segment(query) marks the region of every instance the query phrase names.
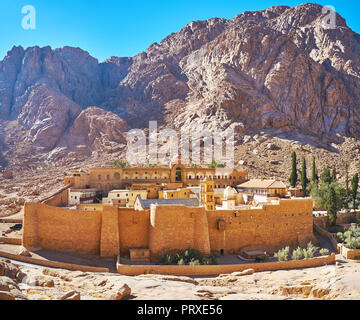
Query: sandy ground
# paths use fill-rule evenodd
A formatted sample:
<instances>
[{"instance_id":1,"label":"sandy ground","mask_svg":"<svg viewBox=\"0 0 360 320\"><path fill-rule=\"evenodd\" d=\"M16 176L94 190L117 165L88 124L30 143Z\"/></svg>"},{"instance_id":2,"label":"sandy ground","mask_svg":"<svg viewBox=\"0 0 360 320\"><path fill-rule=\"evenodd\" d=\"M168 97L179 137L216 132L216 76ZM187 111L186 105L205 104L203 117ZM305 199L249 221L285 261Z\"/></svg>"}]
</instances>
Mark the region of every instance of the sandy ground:
<instances>
[{"instance_id":1,"label":"sandy ground","mask_svg":"<svg viewBox=\"0 0 360 320\"><path fill-rule=\"evenodd\" d=\"M223 277L194 278L152 275L145 275L134 277L123 276L115 273L103 274L65 271L47 268L13 261L27 275L19 286L23 294L30 300L55 300L73 290L79 292L82 300L102 300L111 299L112 295L126 283L131 289L131 296L127 299L140 300L286 300L308 299L337 300L360 300L360 263L340 261L335 265L309 269L256 273L252 275L237 277L231 275ZM41 279L45 281L53 280L55 286L47 288L35 285L36 279ZM310 293L309 288L321 293L315 297ZM47 272L43 270L52 270L52 276Z\"/></svg>"}]
</instances>

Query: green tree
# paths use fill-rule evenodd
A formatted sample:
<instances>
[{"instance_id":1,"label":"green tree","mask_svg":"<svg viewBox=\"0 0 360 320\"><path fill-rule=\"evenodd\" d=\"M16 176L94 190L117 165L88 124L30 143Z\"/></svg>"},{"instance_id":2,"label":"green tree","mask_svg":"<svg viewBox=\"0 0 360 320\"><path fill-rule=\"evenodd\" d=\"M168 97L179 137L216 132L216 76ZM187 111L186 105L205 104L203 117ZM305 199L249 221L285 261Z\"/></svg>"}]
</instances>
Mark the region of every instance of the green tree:
<instances>
[{"instance_id":1,"label":"green tree","mask_svg":"<svg viewBox=\"0 0 360 320\"><path fill-rule=\"evenodd\" d=\"M337 180L337 173L336 168L334 165L331 176L332 182L336 182Z\"/></svg>"},{"instance_id":2,"label":"green tree","mask_svg":"<svg viewBox=\"0 0 360 320\"><path fill-rule=\"evenodd\" d=\"M225 164L219 163L215 160L213 160L211 164L208 164L208 168L212 169L219 168L224 168L226 167Z\"/></svg>"},{"instance_id":3,"label":"green tree","mask_svg":"<svg viewBox=\"0 0 360 320\"><path fill-rule=\"evenodd\" d=\"M111 167L114 168L125 168L130 167L130 164L128 162L117 160L115 160L115 161L111 163Z\"/></svg>"},{"instance_id":4,"label":"green tree","mask_svg":"<svg viewBox=\"0 0 360 320\"><path fill-rule=\"evenodd\" d=\"M297 184L298 179L297 166L297 156L295 150L292 154L292 171L289 180L291 187L295 188Z\"/></svg>"},{"instance_id":5,"label":"green tree","mask_svg":"<svg viewBox=\"0 0 360 320\"><path fill-rule=\"evenodd\" d=\"M326 184L331 184L332 180L331 174L330 173L330 169L328 168L326 168L322 174L321 177L321 182L325 183Z\"/></svg>"},{"instance_id":6,"label":"green tree","mask_svg":"<svg viewBox=\"0 0 360 320\"><path fill-rule=\"evenodd\" d=\"M307 171L306 162L305 158L303 158L301 174L301 183L304 196L306 197L308 193L307 187L309 182L310 182L307 177Z\"/></svg>"},{"instance_id":7,"label":"green tree","mask_svg":"<svg viewBox=\"0 0 360 320\"><path fill-rule=\"evenodd\" d=\"M356 198L358 193L359 183L359 177L357 173L353 176L353 178L351 184L352 189L352 193L353 207L355 213L356 211Z\"/></svg>"},{"instance_id":8,"label":"green tree","mask_svg":"<svg viewBox=\"0 0 360 320\"><path fill-rule=\"evenodd\" d=\"M349 175L348 170L347 168L345 180L345 185L346 195L349 199L350 194L349 193Z\"/></svg>"},{"instance_id":9,"label":"green tree","mask_svg":"<svg viewBox=\"0 0 360 320\"><path fill-rule=\"evenodd\" d=\"M346 168L345 186L345 194L344 205L344 209L348 210L349 208L349 199L350 195L349 188L349 179L348 168Z\"/></svg>"},{"instance_id":10,"label":"green tree","mask_svg":"<svg viewBox=\"0 0 360 320\"><path fill-rule=\"evenodd\" d=\"M336 192L334 187L330 185L327 197L326 206L326 208L330 222L331 227L332 226L336 226L337 216L338 208L338 204Z\"/></svg>"},{"instance_id":11,"label":"green tree","mask_svg":"<svg viewBox=\"0 0 360 320\"><path fill-rule=\"evenodd\" d=\"M319 180L319 177L317 172L316 163L315 157L313 157L312 173L312 182L318 184Z\"/></svg>"},{"instance_id":12,"label":"green tree","mask_svg":"<svg viewBox=\"0 0 360 320\"><path fill-rule=\"evenodd\" d=\"M336 196L336 206L338 211L345 207L346 205L346 192L344 187L338 183L326 184L328 183L321 182L318 184L311 182L310 187L311 192L310 194L312 198L316 203L318 208L325 209L326 211L327 206L329 191L331 187L335 190Z\"/></svg>"}]
</instances>

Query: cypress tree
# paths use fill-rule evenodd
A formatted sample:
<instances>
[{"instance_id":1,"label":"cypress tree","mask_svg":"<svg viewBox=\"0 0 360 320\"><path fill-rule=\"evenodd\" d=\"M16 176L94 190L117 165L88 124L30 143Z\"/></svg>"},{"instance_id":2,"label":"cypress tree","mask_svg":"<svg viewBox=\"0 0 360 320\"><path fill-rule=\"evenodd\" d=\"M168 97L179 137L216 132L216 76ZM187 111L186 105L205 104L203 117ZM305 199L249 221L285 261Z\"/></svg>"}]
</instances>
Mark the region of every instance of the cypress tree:
<instances>
[{"instance_id":1,"label":"cypress tree","mask_svg":"<svg viewBox=\"0 0 360 320\"><path fill-rule=\"evenodd\" d=\"M330 169L328 168L326 168L322 174L321 177L321 181L326 184L331 184L332 180L331 174L330 173Z\"/></svg>"},{"instance_id":2,"label":"cypress tree","mask_svg":"<svg viewBox=\"0 0 360 320\"><path fill-rule=\"evenodd\" d=\"M304 157L303 160L301 174L301 182L303 193L306 198L307 194L307 186L309 182L308 178L307 177L307 172L306 161Z\"/></svg>"},{"instance_id":3,"label":"cypress tree","mask_svg":"<svg viewBox=\"0 0 360 320\"><path fill-rule=\"evenodd\" d=\"M336 182L337 180L337 175L336 168L334 165L332 172L332 177L331 175L332 181L332 182Z\"/></svg>"},{"instance_id":4,"label":"cypress tree","mask_svg":"<svg viewBox=\"0 0 360 320\"><path fill-rule=\"evenodd\" d=\"M297 184L298 179L297 168L297 158L295 150L292 154L292 170L289 181L291 186L291 187L295 188Z\"/></svg>"},{"instance_id":5,"label":"cypress tree","mask_svg":"<svg viewBox=\"0 0 360 320\"><path fill-rule=\"evenodd\" d=\"M337 216L337 209L338 211L337 204L337 196L334 187L331 185L329 189L326 204L326 208L330 222L331 226L336 226Z\"/></svg>"},{"instance_id":6,"label":"cypress tree","mask_svg":"<svg viewBox=\"0 0 360 320\"><path fill-rule=\"evenodd\" d=\"M356 199L358 191L359 183L359 177L357 173L356 173L353 178L351 183L352 189L352 190L353 208L356 213Z\"/></svg>"},{"instance_id":7,"label":"cypress tree","mask_svg":"<svg viewBox=\"0 0 360 320\"><path fill-rule=\"evenodd\" d=\"M315 157L313 157L312 173L312 182L318 184L319 180L319 177L317 173L316 162Z\"/></svg>"},{"instance_id":8,"label":"cypress tree","mask_svg":"<svg viewBox=\"0 0 360 320\"><path fill-rule=\"evenodd\" d=\"M346 173L345 182L346 195L348 199L350 195L349 192L349 174L347 169Z\"/></svg>"}]
</instances>

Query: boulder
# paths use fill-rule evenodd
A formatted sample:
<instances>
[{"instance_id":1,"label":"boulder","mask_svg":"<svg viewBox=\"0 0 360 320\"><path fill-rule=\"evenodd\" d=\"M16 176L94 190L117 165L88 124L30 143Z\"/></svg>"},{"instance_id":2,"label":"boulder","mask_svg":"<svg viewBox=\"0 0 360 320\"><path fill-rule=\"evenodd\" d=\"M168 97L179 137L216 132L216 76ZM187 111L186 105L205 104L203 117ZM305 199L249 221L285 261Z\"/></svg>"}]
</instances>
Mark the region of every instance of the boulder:
<instances>
[{"instance_id":1,"label":"boulder","mask_svg":"<svg viewBox=\"0 0 360 320\"><path fill-rule=\"evenodd\" d=\"M18 255L26 257L31 257L31 254L26 248L22 247L19 252Z\"/></svg>"},{"instance_id":2,"label":"boulder","mask_svg":"<svg viewBox=\"0 0 360 320\"><path fill-rule=\"evenodd\" d=\"M55 286L54 280L50 279L47 279L43 277L37 277L36 282L36 286L45 287L51 288Z\"/></svg>"},{"instance_id":3,"label":"boulder","mask_svg":"<svg viewBox=\"0 0 360 320\"><path fill-rule=\"evenodd\" d=\"M5 263L0 261L0 277L3 276L4 276L5 272Z\"/></svg>"},{"instance_id":4,"label":"boulder","mask_svg":"<svg viewBox=\"0 0 360 320\"><path fill-rule=\"evenodd\" d=\"M25 199L24 198L20 198L17 200L17 204L20 205L24 205L25 203Z\"/></svg>"},{"instance_id":5,"label":"boulder","mask_svg":"<svg viewBox=\"0 0 360 320\"><path fill-rule=\"evenodd\" d=\"M11 300L15 300L15 297L9 292L0 291L0 300L6 300L10 301Z\"/></svg>"},{"instance_id":6,"label":"boulder","mask_svg":"<svg viewBox=\"0 0 360 320\"><path fill-rule=\"evenodd\" d=\"M130 287L126 284L124 284L113 296L113 300L123 300L125 298L129 297L131 295L131 291Z\"/></svg>"},{"instance_id":7,"label":"boulder","mask_svg":"<svg viewBox=\"0 0 360 320\"><path fill-rule=\"evenodd\" d=\"M241 272L236 272L232 273L232 276L240 277L243 276L251 275L255 273L255 270L253 269L249 269L245 270Z\"/></svg>"},{"instance_id":8,"label":"boulder","mask_svg":"<svg viewBox=\"0 0 360 320\"><path fill-rule=\"evenodd\" d=\"M6 171L3 171L2 176L3 178L9 180L13 178L13 174L12 171L8 170L4 170Z\"/></svg>"},{"instance_id":9,"label":"boulder","mask_svg":"<svg viewBox=\"0 0 360 320\"><path fill-rule=\"evenodd\" d=\"M277 147L276 144L272 143L270 143L267 145L267 149L270 150L276 150Z\"/></svg>"},{"instance_id":10,"label":"boulder","mask_svg":"<svg viewBox=\"0 0 360 320\"><path fill-rule=\"evenodd\" d=\"M311 293L314 298L318 298L320 299L324 297L325 296L329 295L331 291L330 289L316 288L314 288Z\"/></svg>"},{"instance_id":11,"label":"boulder","mask_svg":"<svg viewBox=\"0 0 360 320\"><path fill-rule=\"evenodd\" d=\"M72 291L68 293L61 297L60 300L80 300L80 293L75 291Z\"/></svg>"}]
</instances>

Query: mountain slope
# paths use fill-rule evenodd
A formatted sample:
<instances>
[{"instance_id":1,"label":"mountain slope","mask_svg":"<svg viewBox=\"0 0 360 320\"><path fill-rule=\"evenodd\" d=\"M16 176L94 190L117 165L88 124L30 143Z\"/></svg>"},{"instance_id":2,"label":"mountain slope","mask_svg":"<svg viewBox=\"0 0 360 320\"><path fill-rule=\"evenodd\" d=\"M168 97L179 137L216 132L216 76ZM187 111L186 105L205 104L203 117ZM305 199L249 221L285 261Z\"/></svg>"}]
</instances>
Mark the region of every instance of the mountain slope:
<instances>
[{"instance_id":1,"label":"mountain slope","mask_svg":"<svg viewBox=\"0 0 360 320\"><path fill-rule=\"evenodd\" d=\"M275 135L291 135L295 133L314 137L323 144L340 141L342 137L360 138L359 90L360 86L360 36L347 27L345 20L337 14L336 29L325 29L322 24L322 7L315 4L305 4L295 8L280 6L257 12L246 12L230 20L216 18L205 21L192 22L178 32L170 35L159 44L155 43L145 51L132 58L112 57L101 64L80 48L65 47L58 49L33 47L26 49L14 47L0 64L0 118L6 124L13 120L17 124L10 126L14 137L9 147L11 151L18 145L23 145L33 152L52 155L61 150L61 155L71 152L87 154L104 149L102 143L111 146L109 152L116 150L126 141L122 133L130 129L147 127L149 120L157 119L160 125L197 132L205 128L211 129L233 127L238 134L239 144L243 134L255 134L261 131ZM102 125L93 125L96 117L102 118ZM106 128L108 124L116 134L112 135Z\"/></svg>"}]
</instances>

